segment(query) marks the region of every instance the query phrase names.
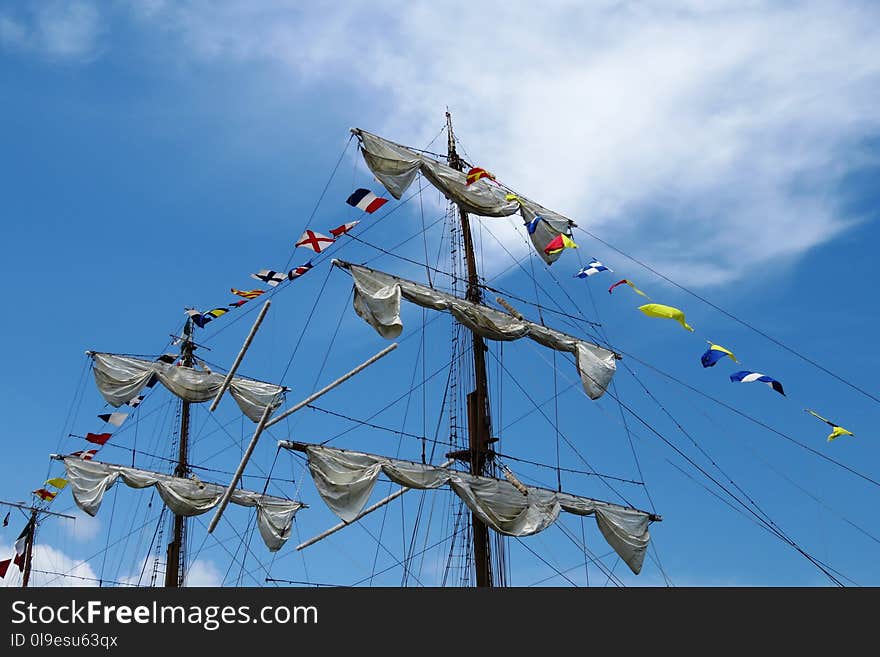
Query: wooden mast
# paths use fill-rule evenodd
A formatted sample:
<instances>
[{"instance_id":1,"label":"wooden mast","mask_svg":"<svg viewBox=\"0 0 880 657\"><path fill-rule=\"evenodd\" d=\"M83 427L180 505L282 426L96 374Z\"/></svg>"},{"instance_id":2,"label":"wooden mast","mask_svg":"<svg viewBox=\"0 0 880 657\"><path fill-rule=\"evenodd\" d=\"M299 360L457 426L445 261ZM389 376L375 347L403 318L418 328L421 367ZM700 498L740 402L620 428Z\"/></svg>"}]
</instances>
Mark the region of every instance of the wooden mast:
<instances>
[{"instance_id":1,"label":"wooden mast","mask_svg":"<svg viewBox=\"0 0 880 657\"><path fill-rule=\"evenodd\" d=\"M470 474L485 475L491 435L491 423L485 355L486 348L482 337L472 332L475 379L475 389L467 395L467 405L470 465ZM490 544L488 528L473 512L471 516L473 547L476 581L478 587L493 587ZM474 303L481 303L482 292L480 287L468 214L459 207L468 276L467 299ZM462 162L457 153L450 114L447 110L446 114L448 141L448 160L449 166L459 171L463 170Z\"/></svg>"},{"instance_id":2,"label":"wooden mast","mask_svg":"<svg viewBox=\"0 0 880 657\"><path fill-rule=\"evenodd\" d=\"M167 545L165 587L179 587L185 575L185 549L187 524L185 516L175 515L173 527L173 540ZM188 438L190 418L190 403L182 400L178 463L174 471L174 476L184 478L189 474L188 457ZM184 337L181 347L181 355L182 365L186 367L193 367L192 318L187 320L184 330Z\"/></svg>"},{"instance_id":3,"label":"wooden mast","mask_svg":"<svg viewBox=\"0 0 880 657\"><path fill-rule=\"evenodd\" d=\"M37 514L38 510L32 506L29 524L29 531L26 540L26 549L23 574L22 583L22 588L26 588L29 582L31 570L33 550L33 546L36 529Z\"/></svg>"}]
</instances>

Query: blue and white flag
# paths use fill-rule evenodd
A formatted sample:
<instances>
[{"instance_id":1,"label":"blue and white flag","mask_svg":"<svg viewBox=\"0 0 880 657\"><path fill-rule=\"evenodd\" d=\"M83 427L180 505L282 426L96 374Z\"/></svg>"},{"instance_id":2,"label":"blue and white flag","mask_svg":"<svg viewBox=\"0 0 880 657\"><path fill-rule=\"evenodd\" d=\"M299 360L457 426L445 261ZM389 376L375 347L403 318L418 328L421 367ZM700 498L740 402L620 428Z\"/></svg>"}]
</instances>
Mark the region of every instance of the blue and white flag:
<instances>
[{"instance_id":1,"label":"blue and white flag","mask_svg":"<svg viewBox=\"0 0 880 657\"><path fill-rule=\"evenodd\" d=\"M576 274L573 276L583 279L603 271L613 272L614 271L605 266L599 261L595 259L592 259L587 266L583 268Z\"/></svg>"},{"instance_id":2,"label":"blue and white flag","mask_svg":"<svg viewBox=\"0 0 880 657\"><path fill-rule=\"evenodd\" d=\"M733 382L753 382L755 381L765 383L775 391L785 396L782 384L773 378L758 372L744 371L740 371L730 375L730 380Z\"/></svg>"}]
</instances>

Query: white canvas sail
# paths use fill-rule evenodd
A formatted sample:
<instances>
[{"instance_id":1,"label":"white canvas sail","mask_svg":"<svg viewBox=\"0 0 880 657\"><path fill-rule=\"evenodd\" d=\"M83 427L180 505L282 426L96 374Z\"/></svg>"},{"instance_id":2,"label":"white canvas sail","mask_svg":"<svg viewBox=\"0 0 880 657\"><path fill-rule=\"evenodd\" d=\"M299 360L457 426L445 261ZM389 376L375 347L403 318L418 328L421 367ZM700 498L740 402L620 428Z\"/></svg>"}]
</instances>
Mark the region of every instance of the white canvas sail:
<instances>
[{"instance_id":1,"label":"white canvas sail","mask_svg":"<svg viewBox=\"0 0 880 657\"><path fill-rule=\"evenodd\" d=\"M559 258L560 253L548 254L544 250L551 240L561 233L571 236L571 228L577 224L562 215L551 211L524 197L510 193L507 189L485 179L481 179L468 185L465 174L431 157L355 127L352 132L358 137L362 154L367 165L375 176L398 201L419 172L437 189L466 212L488 217L504 217L520 212L525 222L531 225L530 238L539 256L550 265Z\"/></svg>"},{"instance_id":2,"label":"white canvas sail","mask_svg":"<svg viewBox=\"0 0 880 657\"><path fill-rule=\"evenodd\" d=\"M70 488L77 506L90 516L96 516L105 494L120 478L128 487L140 489L155 486L161 498L174 514L184 516L194 516L202 514L214 508L224 493L225 488L219 485L123 466L94 461L86 461L73 457L63 459ZM297 511L305 505L299 502L237 489L229 501L240 506L257 508L257 525L264 542L270 551L277 551L284 545L290 536L293 519Z\"/></svg>"},{"instance_id":3,"label":"white canvas sail","mask_svg":"<svg viewBox=\"0 0 880 657\"><path fill-rule=\"evenodd\" d=\"M335 265L350 271L354 281L354 307L357 313L387 339L395 338L401 333L403 326L400 316L400 297L420 306L441 311L447 311L468 328L486 339L507 341L527 337L551 349L575 354L579 374L585 391L591 399L597 399L604 394L616 370L615 354L611 351L561 332L455 296L375 269L334 259Z\"/></svg>"},{"instance_id":4,"label":"white canvas sail","mask_svg":"<svg viewBox=\"0 0 880 657\"><path fill-rule=\"evenodd\" d=\"M358 452L321 446L281 442L282 447L303 451L308 455L309 468L318 491L328 506L344 521L349 522L355 519L366 504L380 473L402 486L419 489L434 489L448 485L455 493L482 522L502 534L519 537L528 536L542 531L554 523L561 511L582 516L593 515L601 532L609 544L635 574L640 572L650 538L648 524L659 517L643 511L592 499L530 486L525 486L526 494L508 481L473 475L451 469Z\"/></svg>"},{"instance_id":5,"label":"white canvas sail","mask_svg":"<svg viewBox=\"0 0 880 657\"><path fill-rule=\"evenodd\" d=\"M222 385L224 378L221 374L132 357L106 353L90 352L94 362L94 375L97 387L106 401L114 407L119 407L138 395L154 376L170 391L185 401L197 403L213 400ZM233 377L228 390L243 413L254 422L258 422L267 405L275 409L283 402L285 387L241 377Z\"/></svg>"}]
</instances>

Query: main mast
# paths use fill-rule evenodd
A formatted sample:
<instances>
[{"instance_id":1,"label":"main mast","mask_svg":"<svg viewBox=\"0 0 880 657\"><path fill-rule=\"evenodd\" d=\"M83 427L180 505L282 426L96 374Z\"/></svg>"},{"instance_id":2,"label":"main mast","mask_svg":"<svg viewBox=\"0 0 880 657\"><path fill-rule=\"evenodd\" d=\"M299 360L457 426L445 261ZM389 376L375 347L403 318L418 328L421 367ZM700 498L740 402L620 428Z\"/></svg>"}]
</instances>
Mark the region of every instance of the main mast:
<instances>
[{"instance_id":1,"label":"main mast","mask_svg":"<svg viewBox=\"0 0 880 657\"><path fill-rule=\"evenodd\" d=\"M486 347L482 337L472 332L475 379L475 389L467 395L467 403L470 473L476 475L485 475L491 439L491 423L485 355ZM476 581L478 587L493 587L490 545L488 528L473 512L471 516L473 547ZM482 296L476 264L468 214L459 207L468 279L468 284L466 297L471 302L480 303ZM463 170L462 161L457 154L450 113L446 111L448 141L448 160L449 166L459 171Z\"/></svg>"},{"instance_id":2,"label":"main mast","mask_svg":"<svg viewBox=\"0 0 880 657\"><path fill-rule=\"evenodd\" d=\"M174 515L173 540L167 545L165 587L179 587L184 577L185 565L186 517L181 515ZM190 415L190 402L182 401L178 462L174 471L174 475L181 478L186 477L189 471L188 460L188 438ZM181 344L181 357L182 365L186 367L193 367L192 319L188 319L184 329L184 338Z\"/></svg>"}]
</instances>

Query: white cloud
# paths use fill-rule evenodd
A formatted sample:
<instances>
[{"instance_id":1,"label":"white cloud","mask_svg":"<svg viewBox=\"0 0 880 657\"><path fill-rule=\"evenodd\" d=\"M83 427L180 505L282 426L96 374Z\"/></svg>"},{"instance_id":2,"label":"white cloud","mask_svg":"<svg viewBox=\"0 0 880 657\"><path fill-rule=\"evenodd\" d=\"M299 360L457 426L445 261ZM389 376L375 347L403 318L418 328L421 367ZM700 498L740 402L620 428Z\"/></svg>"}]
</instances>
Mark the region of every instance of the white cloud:
<instances>
[{"instance_id":1,"label":"white cloud","mask_svg":"<svg viewBox=\"0 0 880 657\"><path fill-rule=\"evenodd\" d=\"M25 13L16 17L10 11L0 16L0 45L16 50L36 53L54 60L88 60L97 54L99 37L102 31L102 23L100 14L96 6L90 2L79 1L77 2L44 2L32 7Z\"/></svg>"},{"instance_id":2,"label":"white cloud","mask_svg":"<svg viewBox=\"0 0 880 657\"><path fill-rule=\"evenodd\" d=\"M70 557L62 551L47 544L38 542L33 548L32 569L29 586L36 587L61 587L98 586L97 575L90 565ZM0 581L0 587L17 587L21 585L22 575L14 564L10 564L6 577ZM7 558L15 554L13 545L0 546L0 554ZM54 573L64 573L59 575Z\"/></svg>"},{"instance_id":3,"label":"white cloud","mask_svg":"<svg viewBox=\"0 0 880 657\"><path fill-rule=\"evenodd\" d=\"M208 559L197 558L186 570L184 587L218 587L222 585L222 574L214 563ZM121 584L147 586L151 580L153 557L147 557L141 561L137 568L129 575L120 578ZM164 575L160 572L159 578L160 582L164 581ZM144 573L143 578L140 572Z\"/></svg>"},{"instance_id":4,"label":"white cloud","mask_svg":"<svg viewBox=\"0 0 880 657\"><path fill-rule=\"evenodd\" d=\"M196 559L189 567L185 577L185 587L219 587L222 583L222 575L216 566L212 561L204 559Z\"/></svg>"},{"instance_id":5,"label":"white cloud","mask_svg":"<svg viewBox=\"0 0 880 657\"><path fill-rule=\"evenodd\" d=\"M306 79L357 87L364 96L364 124L396 140L421 145L436 134L447 104L455 114L458 132L473 157L509 184L690 285L721 284L760 268L778 267L833 238L863 218L841 216L836 186L847 171L866 164L858 143L878 131L880 94L880 43L871 32L880 17L875 5L832 2L709 2L501 3L390 1L329 4L316 8L296 2L172 3L154 0L131 8L143 30L172 36L188 54L212 63L243 62L272 71L272 97ZM53 30L56 52L74 52L94 29ZM69 25L96 25L93 8L81 3L66 13ZM506 246L519 255L526 247L511 226L496 222ZM0 34L8 44L23 39L20 26L0 17ZM584 255L610 255L583 235Z\"/></svg>"},{"instance_id":6,"label":"white cloud","mask_svg":"<svg viewBox=\"0 0 880 657\"><path fill-rule=\"evenodd\" d=\"M198 558L189 566L185 576L185 587L218 587L222 585L222 575L214 562L206 559ZM149 585L152 575L153 557L145 557L131 574L120 578L121 584L145 586ZM160 583L164 581L164 575L160 571L159 578ZM144 575L140 576L143 571Z\"/></svg>"},{"instance_id":7,"label":"white cloud","mask_svg":"<svg viewBox=\"0 0 880 657\"><path fill-rule=\"evenodd\" d=\"M202 58L273 63L297 77L329 76L363 85L366 95L393 97L397 109L377 127L396 140L421 144L436 132L447 104L455 111L459 134L476 157L511 185L692 285L729 282L760 265L783 262L825 242L860 218L839 216L834 187L850 165L843 154L879 127L875 108L880 100L880 42L870 36L878 17L875 7L835 3L711 2L542 4L407 2L332 4L306 14L297 3L152 4L148 13L153 24L178 34L185 46ZM521 239L504 227L506 246L520 254L524 247Z\"/></svg>"}]
</instances>

